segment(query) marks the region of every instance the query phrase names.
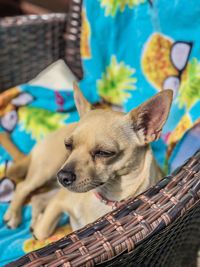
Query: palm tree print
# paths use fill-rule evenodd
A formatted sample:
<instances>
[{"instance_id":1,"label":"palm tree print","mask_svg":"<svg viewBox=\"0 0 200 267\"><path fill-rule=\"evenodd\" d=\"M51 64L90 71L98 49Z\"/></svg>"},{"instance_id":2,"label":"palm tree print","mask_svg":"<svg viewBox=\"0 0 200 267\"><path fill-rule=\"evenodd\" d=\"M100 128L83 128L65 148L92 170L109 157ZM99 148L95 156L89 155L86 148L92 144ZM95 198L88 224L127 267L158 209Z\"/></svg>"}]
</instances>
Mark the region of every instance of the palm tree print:
<instances>
[{"instance_id":1,"label":"palm tree print","mask_svg":"<svg viewBox=\"0 0 200 267\"><path fill-rule=\"evenodd\" d=\"M125 62L117 62L116 56L112 56L110 64L106 69L106 71L102 74L102 78L101 79L97 81L97 89L100 96L103 100L107 102L115 105L119 105L123 104L124 101L130 97L130 92L129 94L127 90L132 90L136 89L135 84L137 80L136 78L132 77L135 72L136 71L123 63Z\"/></svg>"},{"instance_id":2,"label":"palm tree print","mask_svg":"<svg viewBox=\"0 0 200 267\"><path fill-rule=\"evenodd\" d=\"M42 138L47 134L58 129L65 124L64 121L68 118L68 114L61 113L57 113L43 109L32 107L23 107L18 110L19 117L19 122L26 131L31 134L32 138L38 141Z\"/></svg>"}]
</instances>

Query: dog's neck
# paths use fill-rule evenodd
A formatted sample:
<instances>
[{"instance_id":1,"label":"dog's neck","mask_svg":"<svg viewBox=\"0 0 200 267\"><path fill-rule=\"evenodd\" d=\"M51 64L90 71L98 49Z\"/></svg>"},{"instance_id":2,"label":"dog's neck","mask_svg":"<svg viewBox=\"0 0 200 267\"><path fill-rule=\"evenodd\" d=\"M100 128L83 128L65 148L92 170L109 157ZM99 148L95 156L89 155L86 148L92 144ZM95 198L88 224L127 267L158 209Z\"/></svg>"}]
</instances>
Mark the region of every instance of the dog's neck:
<instances>
[{"instance_id":1,"label":"dog's neck","mask_svg":"<svg viewBox=\"0 0 200 267\"><path fill-rule=\"evenodd\" d=\"M114 182L110 183L107 183L103 186L95 190L103 198L113 201L121 201L121 200L133 195L136 195L143 192L145 190L150 186L154 184L160 177L161 179L161 172L152 154L152 152L150 148L146 148L148 149L144 151L144 155L141 160L137 169L133 171L126 175L123 175L112 181Z\"/></svg>"}]
</instances>

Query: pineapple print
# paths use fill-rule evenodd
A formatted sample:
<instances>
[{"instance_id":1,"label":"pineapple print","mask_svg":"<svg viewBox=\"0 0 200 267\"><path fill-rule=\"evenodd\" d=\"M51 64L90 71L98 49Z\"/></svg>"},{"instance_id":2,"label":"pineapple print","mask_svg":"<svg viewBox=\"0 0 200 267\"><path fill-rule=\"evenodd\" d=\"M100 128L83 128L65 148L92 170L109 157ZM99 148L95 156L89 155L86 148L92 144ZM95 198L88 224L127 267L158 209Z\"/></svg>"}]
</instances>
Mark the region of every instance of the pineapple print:
<instances>
[{"instance_id":1,"label":"pineapple print","mask_svg":"<svg viewBox=\"0 0 200 267\"><path fill-rule=\"evenodd\" d=\"M135 88L136 78L132 77L135 72L135 70L126 65L122 62L118 63L115 56L112 56L110 64L106 69L105 73L102 74L102 79L97 81L97 89L100 96L104 102L116 105L122 105L125 100L130 97L130 93L127 92L127 90L134 90Z\"/></svg>"},{"instance_id":2,"label":"pineapple print","mask_svg":"<svg viewBox=\"0 0 200 267\"><path fill-rule=\"evenodd\" d=\"M25 130L29 133L31 133L32 138L38 141L42 138L47 134L58 129L62 126L64 125L64 121L68 118L68 114L57 113L46 110L33 107L23 107L18 110L19 117L19 122Z\"/></svg>"},{"instance_id":3,"label":"pineapple print","mask_svg":"<svg viewBox=\"0 0 200 267\"><path fill-rule=\"evenodd\" d=\"M134 7L144 3L148 1L146 0L100 0L101 3L101 7L105 8L105 12L106 16L115 16L118 10L120 10L122 13L127 5L129 8L134 8Z\"/></svg>"},{"instance_id":4,"label":"pineapple print","mask_svg":"<svg viewBox=\"0 0 200 267\"><path fill-rule=\"evenodd\" d=\"M82 22L81 39L80 47L81 53L81 57L85 59L89 59L91 57L90 46L89 42L91 33L90 26L89 22L86 15L86 11L84 8L82 11Z\"/></svg>"},{"instance_id":5,"label":"pineapple print","mask_svg":"<svg viewBox=\"0 0 200 267\"><path fill-rule=\"evenodd\" d=\"M200 100L200 64L196 58L194 58L188 63L186 72L187 74L184 80L183 79L179 90L178 102L181 107L184 106L188 109L199 100Z\"/></svg>"},{"instance_id":6,"label":"pineapple print","mask_svg":"<svg viewBox=\"0 0 200 267\"><path fill-rule=\"evenodd\" d=\"M166 77L171 76L177 76L178 72L174 67L171 62L170 57L170 53L171 47L174 41L158 33L154 33L150 38L146 44L144 48L142 59L142 68L143 72L148 80L153 84L153 86L159 90L163 89L162 88L163 83Z\"/></svg>"}]
</instances>

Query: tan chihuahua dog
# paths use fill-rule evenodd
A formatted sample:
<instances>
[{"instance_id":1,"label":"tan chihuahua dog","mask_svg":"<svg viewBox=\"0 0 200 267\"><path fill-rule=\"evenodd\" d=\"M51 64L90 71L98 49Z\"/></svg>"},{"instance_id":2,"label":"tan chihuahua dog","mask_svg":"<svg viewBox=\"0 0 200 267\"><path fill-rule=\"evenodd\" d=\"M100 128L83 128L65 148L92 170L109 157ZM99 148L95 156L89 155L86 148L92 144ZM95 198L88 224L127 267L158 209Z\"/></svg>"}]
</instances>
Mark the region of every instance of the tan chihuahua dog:
<instances>
[{"instance_id":1,"label":"tan chihuahua dog","mask_svg":"<svg viewBox=\"0 0 200 267\"><path fill-rule=\"evenodd\" d=\"M127 114L111 110L93 109L75 84L74 89L74 95L76 106L80 116L80 122L66 126L51 134L35 146L29 156L20 163L10 169L10 174L14 171L20 170L21 175L27 174L25 180L18 185L13 199L10 206L5 215L4 219L11 228L17 227L21 220L21 207L26 197L33 191L51 180L55 180L57 173L59 183L64 187L55 191L34 197L32 224L34 234L37 239L44 239L51 235L55 229L60 216L63 212L67 212L70 217L70 222L73 230L80 228L105 214L118 205L121 200L126 198L131 195L137 195L155 183L161 176L161 172L152 154L149 143L159 138L163 126L168 116L172 100L172 90L165 90L159 93L138 107Z\"/></svg>"}]
</instances>

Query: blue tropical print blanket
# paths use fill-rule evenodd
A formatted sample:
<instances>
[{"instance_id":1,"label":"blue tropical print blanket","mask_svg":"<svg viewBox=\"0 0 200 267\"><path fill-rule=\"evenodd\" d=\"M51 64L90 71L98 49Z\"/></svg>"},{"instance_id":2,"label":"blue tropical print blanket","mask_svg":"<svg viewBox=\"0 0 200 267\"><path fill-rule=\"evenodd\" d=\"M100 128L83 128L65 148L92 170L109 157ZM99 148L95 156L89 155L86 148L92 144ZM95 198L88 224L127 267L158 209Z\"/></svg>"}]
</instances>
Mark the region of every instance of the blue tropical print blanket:
<instances>
[{"instance_id":1,"label":"blue tropical print blanket","mask_svg":"<svg viewBox=\"0 0 200 267\"><path fill-rule=\"evenodd\" d=\"M200 15L200 8L194 1L176 0L83 0L82 17L81 49L84 77L80 82L80 86L87 99L92 103L99 102L105 103L111 107L126 112L134 108L158 92L170 88L175 93L170 114L160 139L152 144L154 154L158 162L166 173L170 173L200 147ZM25 84L5 91L0 97L0 141L3 134L8 133L13 143L25 154L29 153L35 143L48 133L57 129L64 124L79 120L75 107L71 87L63 91L54 91L42 87ZM15 230L8 230L2 220L3 215L12 197L15 184L8 178L3 177L8 164L12 164L12 156L0 145L0 173L2 178L0 182L0 267L27 252L38 248L59 238L70 231L69 225L61 226L56 234L49 239L42 242L38 242L32 239L29 230L31 206L24 206L23 224ZM66 216L60 224L68 222Z\"/></svg>"}]
</instances>

